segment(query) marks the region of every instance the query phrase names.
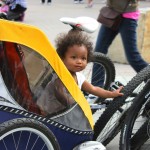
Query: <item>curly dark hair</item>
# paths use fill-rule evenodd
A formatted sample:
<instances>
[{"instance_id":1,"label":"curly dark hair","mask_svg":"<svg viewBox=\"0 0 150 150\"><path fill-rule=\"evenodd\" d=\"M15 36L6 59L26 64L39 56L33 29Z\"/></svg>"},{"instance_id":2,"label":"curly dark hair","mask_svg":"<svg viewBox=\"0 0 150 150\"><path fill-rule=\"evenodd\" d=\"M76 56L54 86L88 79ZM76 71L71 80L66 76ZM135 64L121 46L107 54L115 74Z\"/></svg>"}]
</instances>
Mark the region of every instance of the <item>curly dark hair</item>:
<instances>
[{"instance_id":1,"label":"curly dark hair","mask_svg":"<svg viewBox=\"0 0 150 150\"><path fill-rule=\"evenodd\" d=\"M87 48L88 54L87 61L89 61L89 60L92 55L93 48L93 44L90 40L90 38L87 34L82 32L83 31L76 31L78 30L74 31L73 30L67 33L63 33L59 34L55 40L56 46L56 48L58 55L61 57L59 58L63 58L68 49L68 47L71 47L75 45L79 45L79 46L83 45Z\"/></svg>"}]
</instances>

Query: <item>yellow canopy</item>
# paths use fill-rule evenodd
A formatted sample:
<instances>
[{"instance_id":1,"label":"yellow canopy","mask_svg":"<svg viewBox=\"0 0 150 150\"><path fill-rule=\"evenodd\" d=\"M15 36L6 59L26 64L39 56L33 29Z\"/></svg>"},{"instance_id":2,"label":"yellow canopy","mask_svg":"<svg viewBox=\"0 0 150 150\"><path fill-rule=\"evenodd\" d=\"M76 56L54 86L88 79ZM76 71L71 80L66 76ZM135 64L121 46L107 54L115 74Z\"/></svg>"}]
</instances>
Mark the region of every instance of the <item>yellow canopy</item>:
<instances>
[{"instance_id":1,"label":"yellow canopy","mask_svg":"<svg viewBox=\"0 0 150 150\"><path fill-rule=\"evenodd\" d=\"M1 19L0 20L0 40L3 41L7 41L21 44L27 46L31 48L42 55L50 64L58 75L64 84L75 100L79 105L82 109L85 115L89 121L92 128L93 128L93 119L90 107L87 101L84 97L82 93L78 87L74 80L66 68L57 54L57 53L55 49L48 40L48 39L42 31L37 28L33 26L17 22L9 21Z\"/></svg>"}]
</instances>

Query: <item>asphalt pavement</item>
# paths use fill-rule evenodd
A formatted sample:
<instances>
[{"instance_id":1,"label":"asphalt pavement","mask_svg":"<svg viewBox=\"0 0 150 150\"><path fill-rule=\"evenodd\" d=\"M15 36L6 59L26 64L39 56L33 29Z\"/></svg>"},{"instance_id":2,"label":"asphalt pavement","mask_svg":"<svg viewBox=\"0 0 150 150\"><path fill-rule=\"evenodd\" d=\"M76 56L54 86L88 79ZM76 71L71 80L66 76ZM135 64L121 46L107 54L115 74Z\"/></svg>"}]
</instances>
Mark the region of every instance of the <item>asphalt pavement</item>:
<instances>
[{"instance_id":1,"label":"asphalt pavement","mask_svg":"<svg viewBox=\"0 0 150 150\"><path fill-rule=\"evenodd\" d=\"M71 30L70 26L63 24L58 20L62 17L73 17L86 16L91 17L96 19L98 14L101 7L105 5L104 0L94 0L94 4L92 8L85 8L87 4L87 1L85 0L83 4L75 4L74 5L73 0L52 0L52 4L49 5L45 4L41 4L41 0L28 0L28 8L26 12L25 17L24 23L35 26L42 30L46 35L51 43L55 46L55 42L54 42L56 37L59 33L68 31L70 28ZM113 63L115 64L116 72L116 80L121 82L125 84L136 74L134 70L127 64L121 64ZM107 150L118 150L119 139L119 135L107 146ZM150 2L146 1L140 1L140 7L150 7ZM92 39L94 44L95 43L98 31L97 29L97 31L91 34ZM39 42L41 41L36 41Z\"/></svg>"}]
</instances>

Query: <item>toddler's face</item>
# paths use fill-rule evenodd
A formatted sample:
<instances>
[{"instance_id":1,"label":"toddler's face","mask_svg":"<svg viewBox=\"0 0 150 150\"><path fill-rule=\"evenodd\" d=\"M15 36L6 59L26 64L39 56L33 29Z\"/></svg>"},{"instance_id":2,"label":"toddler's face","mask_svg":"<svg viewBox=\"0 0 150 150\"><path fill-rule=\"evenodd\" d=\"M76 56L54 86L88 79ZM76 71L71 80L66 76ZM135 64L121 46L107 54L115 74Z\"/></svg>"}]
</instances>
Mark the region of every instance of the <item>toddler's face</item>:
<instances>
[{"instance_id":1,"label":"toddler's face","mask_svg":"<svg viewBox=\"0 0 150 150\"><path fill-rule=\"evenodd\" d=\"M87 59L88 53L87 49L84 45L80 46L79 45L75 45L73 46L68 48L67 52L66 53L64 59L63 57L63 61L66 66L70 72L75 72L73 73L81 71L86 67L87 63Z\"/></svg>"}]
</instances>

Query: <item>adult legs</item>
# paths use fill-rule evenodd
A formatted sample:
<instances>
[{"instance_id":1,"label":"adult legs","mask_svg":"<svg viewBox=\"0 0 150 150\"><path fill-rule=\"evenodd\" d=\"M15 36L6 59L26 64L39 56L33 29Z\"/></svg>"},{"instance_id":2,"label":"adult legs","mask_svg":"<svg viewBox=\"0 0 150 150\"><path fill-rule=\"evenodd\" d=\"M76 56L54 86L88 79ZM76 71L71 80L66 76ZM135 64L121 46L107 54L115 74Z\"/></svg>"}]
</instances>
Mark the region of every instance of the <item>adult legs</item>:
<instances>
[{"instance_id":1,"label":"adult legs","mask_svg":"<svg viewBox=\"0 0 150 150\"><path fill-rule=\"evenodd\" d=\"M51 0L48 0L47 3L51 3Z\"/></svg>"},{"instance_id":2,"label":"adult legs","mask_svg":"<svg viewBox=\"0 0 150 150\"><path fill-rule=\"evenodd\" d=\"M41 0L42 3L45 3L45 0Z\"/></svg>"},{"instance_id":3,"label":"adult legs","mask_svg":"<svg viewBox=\"0 0 150 150\"><path fill-rule=\"evenodd\" d=\"M108 50L109 47L114 39L118 33L118 31L114 31L102 25L100 29L98 34L96 43L95 52L100 52L104 54L107 54ZM98 82L98 76L94 73L98 72L95 70L98 70L98 65L94 64L92 74L92 79L91 83L96 86L100 86L103 87L103 85L104 79L100 81L99 82L98 84L96 81L96 85L94 84L95 82L93 81L97 80ZM101 71L99 74L99 76L104 77L104 71L102 68Z\"/></svg>"},{"instance_id":4,"label":"adult legs","mask_svg":"<svg viewBox=\"0 0 150 150\"><path fill-rule=\"evenodd\" d=\"M121 36L125 51L126 56L129 63L133 68L136 72L138 72L142 69L145 68L148 64L148 63L144 61L139 52L137 46L137 34L136 30L137 28L137 20L129 19L125 18L123 21L123 23L120 29L120 32Z\"/></svg>"},{"instance_id":5,"label":"adult legs","mask_svg":"<svg viewBox=\"0 0 150 150\"><path fill-rule=\"evenodd\" d=\"M108 50L109 47L114 39L118 33L118 31L114 31L108 28L103 25L102 24L98 34L96 43L95 50L96 52L100 52L104 54L107 54Z\"/></svg>"},{"instance_id":6,"label":"adult legs","mask_svg":"<svg viewBox=\"0 0 150 150\"><path fill-rule=\"evenodd\" d=\"M86 9L87 8L91 8L93 5L93 0L88 0L87 3Z\"/></svg>"}]
</instances>

